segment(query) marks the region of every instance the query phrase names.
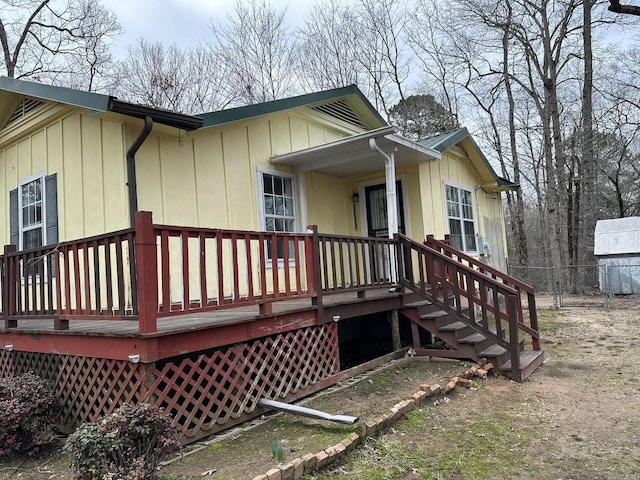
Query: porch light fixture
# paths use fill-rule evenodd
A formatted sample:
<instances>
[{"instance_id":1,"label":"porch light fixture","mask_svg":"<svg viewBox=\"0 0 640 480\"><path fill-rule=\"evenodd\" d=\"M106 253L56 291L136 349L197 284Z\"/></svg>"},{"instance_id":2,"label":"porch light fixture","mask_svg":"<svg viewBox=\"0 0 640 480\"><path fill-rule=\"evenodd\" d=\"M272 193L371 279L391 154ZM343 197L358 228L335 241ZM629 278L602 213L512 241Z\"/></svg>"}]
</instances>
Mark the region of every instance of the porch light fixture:
<instances>
[{"instance_id":1,"label":"porch light fixture","mask_svg":"<svg viewBox=\"0 0 640 480\"><path fill-rule=\"evenodd\" d=\"M7 351L11 352L13 349L13 344L6 344L4 347L6 351Z\"/></svg>"},{"instance_id":2,"label":"porch light fixture","mask_svg":"<svg viewBox=\"0 0 640 480\"><path fill-rule=\"evenodd\" d=\"M333 317L333 321L338 323L341 318L341 316L339 315L334 315Z\"/></svg>"},{"instance_id":3,"label":"porch light fixture","mask_svg":"<svg viewBox=\"0 0 640 480\"><path fill-rule=\"evenodd\" d=\"M358 203L359 201L359 193L355 192L357 193L353 193L352 198L352 202L354 203Z\"/></svg>"},{"instance_id":4,"label":"porch light fixture","mask_svg":"<svg viewBox=\"0 0 640 480\"><path fill-rule=\"evenodd\" d=\"M138 363L140 359L140 355L138 354L130 354L128 357L130 362L134 364Z\"/></svg>"}]
</instances>

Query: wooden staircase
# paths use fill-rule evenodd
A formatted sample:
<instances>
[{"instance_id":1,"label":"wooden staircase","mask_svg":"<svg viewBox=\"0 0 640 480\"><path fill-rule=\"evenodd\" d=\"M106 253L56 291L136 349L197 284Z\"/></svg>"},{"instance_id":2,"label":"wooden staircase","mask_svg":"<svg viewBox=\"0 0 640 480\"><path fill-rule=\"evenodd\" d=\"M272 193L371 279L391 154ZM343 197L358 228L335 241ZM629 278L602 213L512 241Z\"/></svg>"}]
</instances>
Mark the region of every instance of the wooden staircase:
<instances>
[{"instance_id":1,"label":"wooden staircase","mask_svg":"<svg viewBox=\"0 0 640 480\"><path fill-rule=\"evenodd\" d=\"M400 313L412 322L413 344L417 354L422 355L472 359L477 361L483 358L492 363L496 369L507 374L515 381L522 382L542 364L545 352L540 349L534 293L532 288L454 249L445 242L440 242L429 236L424 244L419 244L404 236L399 235L403 261L402 282L403 289L414 293L413 298L419 298L405 304ZM420 328L445 343L447 348L424 348L421 341Z\"/></svg>"}]
</instances>

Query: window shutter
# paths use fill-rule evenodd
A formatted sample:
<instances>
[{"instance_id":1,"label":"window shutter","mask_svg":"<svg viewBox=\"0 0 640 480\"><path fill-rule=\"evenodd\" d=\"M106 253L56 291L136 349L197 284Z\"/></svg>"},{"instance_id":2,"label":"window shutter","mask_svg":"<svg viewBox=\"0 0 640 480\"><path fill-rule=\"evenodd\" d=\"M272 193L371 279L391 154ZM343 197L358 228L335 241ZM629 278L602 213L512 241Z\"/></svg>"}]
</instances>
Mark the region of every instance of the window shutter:
<instances>
[{"instance_id":1,"label":"window shutter","mask_svg":"<svg viewBox=\"0 0 640 480\"><path fill-rule=\"evenodd\" d=\"M46 245L57 244L58 242L58 216L57 193L57 174L53 174L45 177L46 212Z\"/></svg>"},{"instance_id":2,"label":"window shutter","mask_svg":"<svg viewBox=\"0 0 640 480\"><path fill-rule=\"evenodd\" d=\"M19 236L18 203L18 189L10 190L10 243L14 245L18 248L19 246Z\"/></svg>"}]
</instances>

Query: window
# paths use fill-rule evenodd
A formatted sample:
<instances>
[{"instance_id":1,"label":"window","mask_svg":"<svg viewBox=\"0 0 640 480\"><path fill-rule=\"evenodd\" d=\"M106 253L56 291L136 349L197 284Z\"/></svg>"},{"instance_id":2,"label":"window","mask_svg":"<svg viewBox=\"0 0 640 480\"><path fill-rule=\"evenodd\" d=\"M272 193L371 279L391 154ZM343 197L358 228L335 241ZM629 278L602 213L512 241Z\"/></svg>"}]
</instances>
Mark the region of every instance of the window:
<instances>
[{"instance_id":1,"label":"window","mask_svg":"<svg viewBox=\"0 0 640 480\"><path fill-rule=\"evenodd\" d=\"M474 222L472 191L449 185L445 185L446 205L449 230L453 247L464 252L476 252L477 248L475 230L475 220Z\"/></svg>"},{"instance_id":2,"label":"window","mask_svg":"<svg viewBox=\"0 0 640 480\"><path fill-rule=\"evenodd\" d=\"M39 176L20 185L19 202L20 249L29 249L41 246L45 243L43 221L43 186L44 176Z\"/></svg>"},{"instance_id":3,"label":"window","mask_svg":"<svg viewBox=\"0 0 640 480\"><path fill-rule=\"evenodd\" d=\"M36 248L40 246L57 243L58 239L57 194L57 174L45 176L43 171L21 180L17 188L10 192L10 241L21 250Z\"/></svg>"},{"instance_id":4,"label":"window","mask_svg":"<svg viewBox=\"0 0 640 480\"><path fill-rule=\"evenodd\" d=\"M294 232L296 228L295 205L294 201L295 197L293 177L281 172L262 170L259 170L259 183L261 202L261 228L266 231L271 232ZM278 258L284 258L283 246L281 242L278 242L277 249ZM271 259L271 246L268 244L268 258ZM289 250L290 254L292 253L293 244L290 241Z\"/></svg>"}]
</instances>

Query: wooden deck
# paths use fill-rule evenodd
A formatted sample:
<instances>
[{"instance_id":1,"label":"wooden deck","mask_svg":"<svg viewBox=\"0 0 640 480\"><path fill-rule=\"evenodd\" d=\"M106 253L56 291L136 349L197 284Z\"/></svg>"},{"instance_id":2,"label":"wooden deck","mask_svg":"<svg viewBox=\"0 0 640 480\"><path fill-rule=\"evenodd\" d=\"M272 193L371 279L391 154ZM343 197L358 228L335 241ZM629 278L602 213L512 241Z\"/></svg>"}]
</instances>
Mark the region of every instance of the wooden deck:
<instances>
[{"instance_id":1,"label":"wooden deck","mask_svg":"<svg viewBox=\"0 0 640 480\"><path fill-rule=\"evenodd\" d=\"M3 331L15 333L67 335L104 336L150 338L188 331L212 329L226 326L275 318L309 314L317 311L318 307L313 305L309 297L272 302L272 313L260 314L258 305L251 305L229 309L180 314L168 317L160 317L157 322L158 331L151 333L139 333L137 320L104 321L91 319L70 321L68 330L55 330L54 319L43 318L39 319L18 320L16 327ZM396 305L399 309L401 297L400 293L386 289L370 289L361 297L355 292L343 292L330 294L323 296L323 308L331 315L340 315L342 319L358 316L355 312L364 310L385 311ZM318 323L324 323L323 319L318 319Z\"/></svg>"},{"instance_id":2,"label":"wooden deck","mask_svg":"<svg viewBox=\"0 0 640 480\"><path fill-rule=\"evenodd\" d=\"M340 348L368 335L364 318L393 340L393 349L400 350L399 316L410 319L413 347L421 347L418 327L424 323L421 311L409 312L412 301L430 304L500 346L510 358L513 378L523 380L519 351L523 336L529 336L535 350L539 349L533 290L434 239L421 244L399 234L395 239L363 238L319 233L312 225L306 233L269 233L154 225L149 212L138 212L136 228L20 252L8 245L0 257L0 375L13 376L30 370L51 381L63 405L62 424L73 426L110 412L123 403L153 402L172 414L186 441L197 439L259 414L259 398L294 400L338 381L342 370ZM339 324L358 316L360 320L347 325ZM524 315L523 298L527 299L528 315ZM436 336L442 325L433 326ZM458 340L452 333L451 345Z\"/></svg>"},{"instance_id":3,"label":"wooden deck","mask_svg":"<svg viewBox=\"0 0 640 480\"><path fill-rule=\"evenodd\" d=\"M251 305L227 309L181 314L158 318L156 332L140 333L137 320L71 320L66 330L55 329L56 320L43 318L17 321L17 326L0 332L0 342L4 345L11 345L14 350L45 353L52 352L69 355L97 355L101 357L128 361L131 355L140 355L138 361L147 363L181 354L214 348L323 324L337 320L336 315L341 320L363 315L388 311L401 308L403 301L401 293L385 289L369 289L361 293L355 291L335 293L324 295L322 312L308 297L272 302L272 313L260 313L260 305Z\"/></svg>"}]
</instances>

